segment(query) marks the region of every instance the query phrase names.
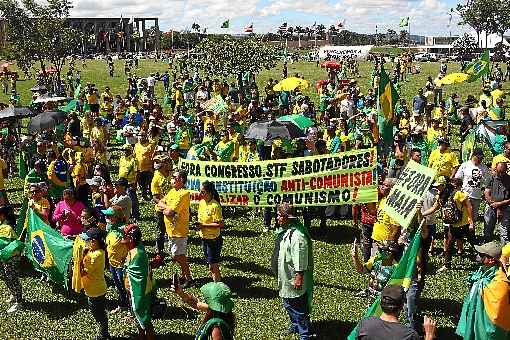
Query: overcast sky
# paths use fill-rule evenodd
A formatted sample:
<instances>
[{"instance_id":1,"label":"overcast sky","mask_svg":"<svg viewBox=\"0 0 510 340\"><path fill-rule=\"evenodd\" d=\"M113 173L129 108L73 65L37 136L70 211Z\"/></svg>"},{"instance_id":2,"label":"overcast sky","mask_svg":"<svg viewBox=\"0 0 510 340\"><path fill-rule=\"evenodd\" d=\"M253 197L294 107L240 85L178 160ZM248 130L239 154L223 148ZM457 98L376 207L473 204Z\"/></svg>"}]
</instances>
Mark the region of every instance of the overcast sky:
<instances>
[{"instance_id":1,"label":"overcast sky","mask_svg":"<svg viewBox=\"0 0 510 340\"><path fill-rule=\"evenodd\" d=\"M450 9L456 6L458 0L145 0L74 0L73 17L103 17L107 16L122 17L158 17L160 21L160 29L164 31L171 29L181 30L189 27L195 22L203 27L207 27L209 32L241 33L244 27L253 23L255 32L275 32L281 23L286 22L292 26L304 26L311 25L315 22L328 26L345 20L347 30L363 33L374 33L376 24L380 32L389 29L399 30L398 25L402 17L410 16L411 34L430 35L448 35L450 30L448 26ZM452 34L464 32L469 28L456 25L459 19L454 13L452 23ZM221 22L230 19L230 29L220 30Z\"/></svg>"}]
</instances>

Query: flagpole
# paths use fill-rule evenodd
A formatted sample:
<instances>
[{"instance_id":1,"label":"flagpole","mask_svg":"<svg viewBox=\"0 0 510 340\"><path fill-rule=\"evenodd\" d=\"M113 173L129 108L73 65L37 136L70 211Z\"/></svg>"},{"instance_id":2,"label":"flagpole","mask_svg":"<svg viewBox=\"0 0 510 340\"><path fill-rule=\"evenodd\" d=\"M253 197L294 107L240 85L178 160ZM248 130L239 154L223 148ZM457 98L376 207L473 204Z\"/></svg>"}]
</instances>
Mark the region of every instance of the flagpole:
<instances>
[{"instance_id":1,"label":"flagpole","mask_svg":"<svg viewBox=\"0 0 510 340\"><path fill-rule=\"evenodd\" d=\"M408 19L408 49L410 53L411 47L411 36L410 32L411 34L410 25L410 19Z\"/></svg>"}]
</instances>

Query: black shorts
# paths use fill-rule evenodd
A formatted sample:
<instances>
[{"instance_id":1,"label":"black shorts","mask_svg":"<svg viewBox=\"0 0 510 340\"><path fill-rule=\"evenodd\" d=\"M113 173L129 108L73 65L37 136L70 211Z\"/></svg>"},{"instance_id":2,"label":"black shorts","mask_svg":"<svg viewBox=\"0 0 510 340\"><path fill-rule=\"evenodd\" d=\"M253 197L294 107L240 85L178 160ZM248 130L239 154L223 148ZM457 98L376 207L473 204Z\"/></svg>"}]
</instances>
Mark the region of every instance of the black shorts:
<instances>
[{"instance_id":1,"label":"black shorts","mask_svg":"<svg viewBox=\"0 0 510 340\"><path fill-rule=\"evenodd\" d=\"M448 228L448 233L451 233L452 237L456 240L460 240L465 238L468 234L469 230L469 225L465 225L463 226L456 227L450 226Z\"/></svg>"},{"instance_id":2,"label":"black shorts","mask_svg":"<svg viewBox=\"0 0 510 340\"><path fill-rule=\"evenodd\" d=\"M220 263L221 252L223 241L222 237L221 235L214 239L202 239L202 246L204 254L205 257L208 264Z\"/></svg>"}]
</instances>

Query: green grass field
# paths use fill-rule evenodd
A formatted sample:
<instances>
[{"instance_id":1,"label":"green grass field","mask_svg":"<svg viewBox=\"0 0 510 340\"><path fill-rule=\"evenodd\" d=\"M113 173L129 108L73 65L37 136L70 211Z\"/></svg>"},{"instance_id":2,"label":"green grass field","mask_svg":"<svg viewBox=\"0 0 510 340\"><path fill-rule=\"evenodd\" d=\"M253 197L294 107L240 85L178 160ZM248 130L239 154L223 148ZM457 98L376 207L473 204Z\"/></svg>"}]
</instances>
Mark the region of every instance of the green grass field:
<instances>
[{"instance_id":1,"label":"green grass field","mask_svg":"<svg viewBox=\"0 0 510 340\"><path fill-rule=\"evenodd\" d=\"M248 209L236 209L235 216L227 218L224 233L225 241L222 253L224 257L221 267L224 280L232 289L236 296L234 312L237 318L236 339L281 339L280 334L286 329L288 321L277 292L275 279L271 274L269 263L273 244L272 234L262 232L262 214L251 215ZM368 299L354 297L353 294L366 286L367 277L356 273L350 259L350 246L355 237L359 237L359 231L353 228L351 221L329 221L327 228L321 230L315 222L311 231L314 241L315 274L314 309L312 314L313 326L320 339L344 339L363 314L368 305ZM4 284L0 280L0 339L90 339L96 334L96 326L83 298L72 298L59 288L39 281L39 275L30 270L23 270L22 281L26 301L25 308L14 315L6 315L8 293ZM440 257L436 256L431 259L430 274L421 300L423 311L437 320L440 328L439 339L455 338L454 330L467 286L464 282L468 272L476 268L476 264L464 259L454 258L452 271L435 275L435 270L442 265ZM159 296L167 301L169 309L163 318L154 321L155 328L161 339L192 339L202 316L186 307L170 290L171 274L178 269L176 265L167 264L155 272L159 288ZM107 84L114 94L125 93L125 76L109 78L106 63L97 61L89 61L86 69L82 71L82 81L96 83L102 90ZM208 281L207 270L197 235L191 235L189 250L192 271L198 286ZM410 100L418 88L424 85L429 74L435 77L440 67L437 63L422 64L422 73L411 77L402 87L403 96ZM142 207L142 228L149 253L153 253L155 228L152 203L143 202ZM298 62L289 65L289 76L297 72L313 83L317 80L325 78L325 71L311 63ZM137 329L125 319L126 314L109 315L111 334L117 338L124 339ZM165 64L143 60L137 73L141 76L153 71L163 72L166 68ZM448 87L445 92L456 91L464 97L469 93L479 94L479 83ZM11 201L20 202L21 181L17 177L7 181ZM360 70L363 76L358 82L364 91L368 88L371 65L363 63ZM258 75L258 82L261 86L269 77L281 78L281 66ZM33 81L20 81L19 88L24 103L28 102L30 87L34 85ZM115 307L116 292L110 285L107 296L111 310ZM306 92L317 100L313 87ZM158 83L157 94L162 97L162 85ZM121 72L123 64L117 63L117 73ZM450 71L458 69L457 65L450 64ZM0 102L6 102L7 98L0 94ZM199 295L198 288L194 287L190 291ZM76 64L81 70L81 63Z\"/></svg>"}]
</instances>

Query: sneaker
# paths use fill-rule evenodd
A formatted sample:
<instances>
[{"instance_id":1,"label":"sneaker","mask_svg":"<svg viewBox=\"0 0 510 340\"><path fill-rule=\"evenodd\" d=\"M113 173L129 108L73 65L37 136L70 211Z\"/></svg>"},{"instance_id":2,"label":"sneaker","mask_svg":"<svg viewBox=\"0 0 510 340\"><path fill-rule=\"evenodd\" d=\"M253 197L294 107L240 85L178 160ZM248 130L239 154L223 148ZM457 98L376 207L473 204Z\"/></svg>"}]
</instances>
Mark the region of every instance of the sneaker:
<instances>
[{"instance_id":1,"label":"sneaker","mask_svg":"<svg viewBox=\"0 0 510 340\"><path fill-rule=\"evenodd\" d=\"M157 254L153 260L152 260L150 264L152 268L156 268L160 267L164 265L164 257L159 254Z\"/></svg>"},{"instance_id":2,"label":"sneaker","mask_svg":"<svg viewBox=\"0 0 510 340\"><path fill-rule=\"evenodd\" d=\"M5 301L9 304L13 303L17 300L16 299L14 295L10 295L8 299Z\"/></svg>"},{"instance_id":3,"label":"sneaker","mask_svg":"<svg viewBox=\"0 0 510 340\"><path fill-rule=\"evenodd\" d=\"M19 303L14 303L7 311L8 314L14 313L15 312L20 309L21 309L21 304Z\"/></svg>"}]
</instances>

